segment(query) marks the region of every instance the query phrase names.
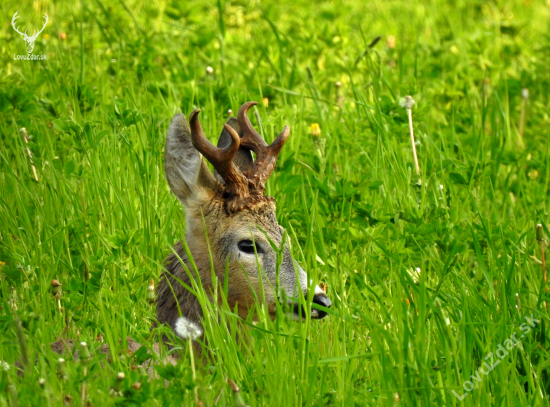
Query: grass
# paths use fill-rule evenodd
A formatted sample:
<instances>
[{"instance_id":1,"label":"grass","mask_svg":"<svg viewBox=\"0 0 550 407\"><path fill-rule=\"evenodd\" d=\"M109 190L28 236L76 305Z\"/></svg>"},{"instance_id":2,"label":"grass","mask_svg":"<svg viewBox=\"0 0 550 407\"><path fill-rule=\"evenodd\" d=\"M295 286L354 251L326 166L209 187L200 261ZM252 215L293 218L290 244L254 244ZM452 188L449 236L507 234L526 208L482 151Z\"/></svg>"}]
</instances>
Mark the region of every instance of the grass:
<instances>
[{"instance_id":1,"label":"grass","mask_svg":"<svg viewBox=\"0 0 550 407\"><path fill-rule=\"evenodd\" d=\"M549 403L548 293L534 226L540 223L547 240L550 183L548 5L541 1L451 1L322 2L183 2L167 1L19 2L8 0L0 3L0 274L0 405L80 405L83 383L90 405L194 405L194 387L205 406L236 406L227 378L240 386L240 396L249 406L479 406L545 406ZM158 281L164 258L183 235L184 213L164 180L162 161L165 132L172 114L200 107L205 133L215 139L230 108L235 112L245 100L268 101L258 107L265 137L270 141L286 123L292 131L267 190L278 202L278 218L293 240L294 255L315 281L324 282L334 306L328 319L297 324L283 318L249 327L227 309L212 309L227 325L212 317L204 323L214 353L208 364L199 366L193 382L187 344L180 344L181 362L177 367L157 368L157 378L148 382L135 366L148 356L140 352L105 364L96 340L100 334L115 355L124 349L126 335L150 345L167 329L151 329L155 309L146 299L149 278ZM23 41L8 24L17 9L21 26L32 31L45 11L51 20L35 44L34 54L47 54L47 61L16 61L13 56L26 53ZM63 337L87 341L92 354L89 361L74 361L69 353L62 373L48 343ZM540 319L488 375L477 370L514 332L520 338L524 316ZM415 175L406 110L399 105L406 94L414 96L413 118L421 175ZM522 143L519 134L523 87L529 90ZM245 326L246 341L237 342L225 326ZM63 283L60 306L49 290L52 278ZM369 44L377 35L383 38L370 49ZM26 146L38 174L36 182ZM27 128L28 146L19 131Z\"/></svg>"}]
</instances>

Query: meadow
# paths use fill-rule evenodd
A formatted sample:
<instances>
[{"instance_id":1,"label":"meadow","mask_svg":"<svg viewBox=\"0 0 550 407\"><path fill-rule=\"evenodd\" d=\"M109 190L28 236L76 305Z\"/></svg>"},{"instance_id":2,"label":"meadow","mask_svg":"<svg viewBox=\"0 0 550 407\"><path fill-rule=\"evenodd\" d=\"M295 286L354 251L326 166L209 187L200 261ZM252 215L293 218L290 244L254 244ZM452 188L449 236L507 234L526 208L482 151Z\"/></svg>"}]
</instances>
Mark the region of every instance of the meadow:
<instances>
[{"instance_id":1,"label":"meadow","mask_svg":"<svg viewBox=\"0 0 550 407\"><path fill-rule=\"evenodd\" d=\"M303 1L91 1L5 0L0 5L0 406L142 406L195 406L195 388L204 406L549 406L548 291L544 254L548 240L550 164L549 127L550 3L539 0L503 1ZM185 341L174 350L182 357L177 367L158 366L151 381L138 366L152 356L146 353L124 354L127 335L148 347L165 334L178 341L165 327L152 329L156 312L147 295L150 279L157 285L164 259L184 234L185 212L166 184L162 167L165 134L172 115L199 107L205 133L215 142L228 115L249 99L260 103L250 119L270 142L287 123L292 130L266 191L277 200L278 218L293 240L293 254L314 281L324 283L333 305L327 319L297 323L290 318L241 320L226 306L210 305L205 327L210 357L207 363L192 362ZM17 60L16 55L26 55L25 44L9 23L17 10L21 29L39 28L46 12L49 19L32 52L47 60ZM90 359L76 360L67 352L62 366L48 345L61 337L89 343ZM415 172L404 97L413 96L412 114L420 173ZM98 339L110 345L113 363L105 363ZM228 328L241 327L247 340L237 340ZM235 382L241 391L234 394L227 380ZM52 294L53 278L63 286Z\"/></svg>"}]
</instances>

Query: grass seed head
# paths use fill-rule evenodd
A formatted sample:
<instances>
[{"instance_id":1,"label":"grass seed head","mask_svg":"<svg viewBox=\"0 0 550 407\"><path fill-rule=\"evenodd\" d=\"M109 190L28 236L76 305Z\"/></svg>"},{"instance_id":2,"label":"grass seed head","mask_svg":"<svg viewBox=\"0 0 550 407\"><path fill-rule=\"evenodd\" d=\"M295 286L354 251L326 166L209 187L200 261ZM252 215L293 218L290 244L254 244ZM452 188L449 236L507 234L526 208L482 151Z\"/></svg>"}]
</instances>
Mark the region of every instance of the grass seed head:
<instances>
[{"instance_id":1,"label":"grass seed head","mask_svg":"<svg viewBox=\"0 0 550 407\"><path fill-rule=\"evenodd\" d=\"M14 287L10 287L10 293L8 297L8 304L10 307L12 311L17 311L18 307L18 299L17 292Z\"/></svg>"}]
</instances>

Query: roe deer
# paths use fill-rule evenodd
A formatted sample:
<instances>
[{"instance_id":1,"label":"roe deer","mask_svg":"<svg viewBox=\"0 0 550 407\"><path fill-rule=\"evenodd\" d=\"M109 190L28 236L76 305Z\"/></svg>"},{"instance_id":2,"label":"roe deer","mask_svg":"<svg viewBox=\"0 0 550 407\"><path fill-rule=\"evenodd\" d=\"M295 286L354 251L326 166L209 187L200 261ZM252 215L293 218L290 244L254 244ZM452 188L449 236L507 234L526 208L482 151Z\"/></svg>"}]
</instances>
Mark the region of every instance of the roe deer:
<instances>
[{"instance_id":1,"label":"roe deer","mask_svg":"<svg viewBox=\"0 0 550 407\"><path fill-rule=\"evenodd\" d=\"M206 292L213 291L208 243L210 248L214 270L218 279L223 282L228 266L228 305L233 309L237 304L239 316L246 318L256 298L262 298L260 292L263 285L267 310L273 319L276 312L276 301L284 291L289 297L298 297L300 288L305 296L309 284L306 273L292 258L286 242L282 242L284 229L277 223L275 199L264 195L266 181L273 171L279 154L290 132L288 125L270 145L255 131L246 113L257 102L247 102L240 107L236 120L233 116L225 124L216 148L205 136L198 118L200 109L194 110L189 117L189 125L181 113L174 116L167 132L164 168L169 187L184 206L187 224L185 238ZM190 279L181 263L192 269L180 242L173 253L166 260L166 268L157 290L157 317L159 321L173 327L179 315L178 304L184 317L200 325L202 317L202 310L197 298L180 284L178 279L191 287ZM312 302L327 308L331 306L331 302L320 287L316 286ZM277 277L277 254L268 240L284 248ZM317 319L324 318L326 312L312 308L311 317ZM213 165L215 172L211 174L203 156ZM295 303L293 309L296 316L300 315L300 306ZM254 162L252 151L257 156Z\"/></svg>"},{"instance_id":2,"label":"roe deer","mask_svg":"<svg viewBox=\"0 0 550 407\"><path fill-rule=\"evenodd\" d=\"M267 309L271 317L275 319L277 299L286 296L298 298L300 288L307 297L308 281L306 273L292 258L287 244L283 241L284 229L277 223L275 202L273 198L264 195L265 183L274 169L278 155L289 134L289 126L285 127L272 144L268 145L254 129L247 116L247 110L257 102L247 102L239 110L237 118L231 117L225 124L216 148L205 137L198 117L200 110L196 109L191 113L188 124L183 114L176 114L168 127L165 150L165 174L170 188L184 206L187 224L185 238L192 258L199 274L200 281L207 294L213 292L209 244L214 270L219 281L223 282L228 268L228 304L233 310L237 304L239 316L246 318L257 298L265 298ZM158 285L156 310L158 321L174 329L181 309L182 315L202 328L202 308L197 298L179 282L192 286L190 279L182 264L193 270L180 241L174 248L175 253L167 257L165 270ZM314 287L313 302L326 308L331 307L331 301L319 287ZM61 354L66 347L73 348L73 341L61 340L52 344L52 349ZM277 254L270 241L283 248L282 260L277 274ZM326 311L311 309L311 318L320 319L326 316ZM296 317L303 316L303 308L295 302L292 308ZM129 351L136 351L140 345L128 337ZM215 173L210 172L203 156L213 165ZM104 345L100 351L108 353L108 346ZM257 156L254 162L252 151ZM264 297L260 292L263 285ZM281 292L275 292L278 286Z\"/></svg>"}]
</instances>

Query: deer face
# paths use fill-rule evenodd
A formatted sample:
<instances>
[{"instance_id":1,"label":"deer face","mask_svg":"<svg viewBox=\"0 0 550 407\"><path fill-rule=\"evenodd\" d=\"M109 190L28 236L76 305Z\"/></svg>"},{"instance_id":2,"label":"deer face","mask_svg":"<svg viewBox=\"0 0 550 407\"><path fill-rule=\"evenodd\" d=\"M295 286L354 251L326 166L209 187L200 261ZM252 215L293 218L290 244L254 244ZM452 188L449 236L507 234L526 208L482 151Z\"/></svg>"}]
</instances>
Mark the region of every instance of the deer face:
<instances>
[{"instance_id":1,"label":"deer face","mask_svg":"<svg viewBox=\"0 0 550 407\"><path fill-rule=\"evenodd\" d=\"M288 238L284 241L284 231L275 218L275 201L262 201L249 208L244 209L234 214L225 214L214 211L205 218L205 222L212 235L209 239L213 252L217 253L215 261L222 273L217 279L224 281L226 266L228 270L228 303L233 308L238 302L240 315L245 318L249 308L257 300L266 299L267 310L272 317L276 317L276 299L281 301L285 298L299 298L300 290L306 295L308 288L307 274L291 256ZM315 293L314 302L326 307L331 305L329 300L319 287L313 287ZM299 307L294 305L295 301L288 299L287 303L297 317L301 314ZM325 312L312 309L312 318L321 318L325 316ZM224 228L224 235L217 234L213 231L222 224Z\"/></svg>"},{"instance_id":2,"label":"deer face","mask_svg":"<svg viewBox=\"0 0 550 407\"><path fill-rule=\"evenodd\" d=\"M316 286L310 287L306 273L290 256L290 241L284 241L284 229L277 223L274 199L263 195L266 181L274 167L279 152L288 136L288 126L270 146L254 131L246 115L248 109L255 102L248 102L239 111L238 119L231 118L225 126L218 143L218 147L214 147L204 136L198 120L198 110L190 115L190 127L182 115L175 115L168 130L165 157L165 171L170 187L186 208L187 225L186 238L202 278L210 278L210 258L206 256L209 246L217 279L223 282L227 271L228 283L228 303L232 308L237 305L241 316L246 317L253 304L264 300L269 314L274 318L276 313L276 300L289 297L298 298L301 290L306 296L308 287L315 290L312 301L325 307L331 307L330 299ZM295 301L288 300L295 315L304 315ZM323 318L327 313L312 308L311 318ZM216 171L212 175L200 153L209 159ZM256 153L256 161L252 160L251 150Z\"/></svg>"}]
</instances>

